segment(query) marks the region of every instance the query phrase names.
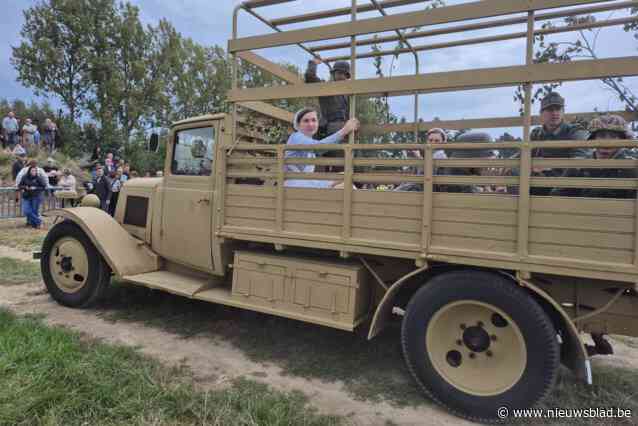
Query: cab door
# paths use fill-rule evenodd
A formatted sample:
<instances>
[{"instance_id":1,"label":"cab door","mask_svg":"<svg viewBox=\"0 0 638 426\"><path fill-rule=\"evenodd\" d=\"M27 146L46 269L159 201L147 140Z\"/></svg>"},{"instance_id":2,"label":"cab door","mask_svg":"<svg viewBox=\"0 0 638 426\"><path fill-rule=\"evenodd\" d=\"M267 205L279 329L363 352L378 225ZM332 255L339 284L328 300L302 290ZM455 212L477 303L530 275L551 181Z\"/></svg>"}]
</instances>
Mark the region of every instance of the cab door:
<instances>
[{"instance_id":1,"label":"cab door","mask_svg":"<svg viewBox=\"0 0 638 426\"><path fill-rule=\"evenodd\" d=\"M172 143L166 153L170 160L167 164L166 171L162 186L162 211L160 235L161 255L170 260L207 272L213 271L212 242L212 226L214 195L214 177L212 172L214 168L215 144L219 129L219 121L207 121L198 123L191 123L174 129L172 133Z\"/></svg>"}]
</instances>

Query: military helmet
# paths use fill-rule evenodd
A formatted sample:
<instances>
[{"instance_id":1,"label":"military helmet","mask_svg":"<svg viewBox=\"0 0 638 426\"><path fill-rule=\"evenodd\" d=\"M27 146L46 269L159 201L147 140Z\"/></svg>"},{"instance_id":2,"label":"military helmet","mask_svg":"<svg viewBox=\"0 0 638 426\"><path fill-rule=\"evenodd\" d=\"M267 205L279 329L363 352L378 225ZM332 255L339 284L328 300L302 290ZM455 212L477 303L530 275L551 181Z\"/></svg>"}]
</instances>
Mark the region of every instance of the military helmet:
<instances>
[{"instance_id":1,"label":"military helmet","mask_svg":"<svg viewBox=\"0 0 638 426\"><path fill-rule=\"evenodd\" d=\"M100 204L100 200L98 196L94 194L89 194L85 196L84 196L81 201L81 206L84 207L91 207L100 208L101 202Z\"/></svg>"},{"instance_id":2,"label":"military helmet","mask_svg":"<svg viewBox=\"0 0 638 426\"><path fill-rule=\"evenodd\" d=\"M555 92L549 92L541 101L541 111L542 111L551 106L559 106L564 109L565 104L565 100L559 93Z\"/></svg>"},{"instance_id":3,"label":"military helmet","mask_svg":"<svg viewBox=\"0 0 638 426\"><path fill-rule=\"evenodd\" d=\"M594 139L598 131L612 131L621 134L624 139L632 139L633 137L632 133L628 130L627 123L622 116L608 114L592 119L588 129L590 133L589 139Z\"/></svg>"},{"instance_id":4,"label":"military helmet","mask_svg":"<svg viewBox=\"0 0 638 426\"><path fill-rule=\"evenodd\" d=\"M349 79L350 77L350 63L346 61L339 61L335 62L332 68L331 73L336 73L334 72L340 71L347 75Z\"/></svg>"},{"instance_id":5,"label":"military helmet","mask_svg":"<svg viewBox=\"0 0 638 426\"><path fill-rule=\"evenodd\" d=\"M494 152L490 149L455 149L449 151L451 158L484 158L493 156ZM459 135L454 142L457 143L483 143L492 142L493 140L489 134L484 132L470 132Z\"/></svg>"}]
</instances>

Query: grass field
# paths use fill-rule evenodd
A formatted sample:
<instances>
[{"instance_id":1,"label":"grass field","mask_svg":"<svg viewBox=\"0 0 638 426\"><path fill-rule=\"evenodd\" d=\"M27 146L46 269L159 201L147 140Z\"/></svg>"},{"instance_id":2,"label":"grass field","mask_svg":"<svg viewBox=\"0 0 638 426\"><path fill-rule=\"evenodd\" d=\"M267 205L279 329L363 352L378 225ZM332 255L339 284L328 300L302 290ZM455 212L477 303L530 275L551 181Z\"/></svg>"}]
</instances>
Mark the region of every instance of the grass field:
<instances>
[{"instance_id":1,"label":"grass field","mask_svg":"<svg viewBox=\"0 0 638 426\"><path fill-rule=\"evenodd\" d=\"M400 330L395 326L370 342L361 331L354 334L266 315L213 305L139 287L114 283L101 307L101 316L112 321L137 321L153 327L157 327L185 336L202 335L229 340L255 362L269 362L281 367L286 374L329 381L342 381L349 392L356 398L372 402L386 401L395 406L415 406L432 404L416 387L405 367L399 341ZM561 407L565 408L618 407L629 409L638 414L638 371L618 367L598 366L594 360L594 386L587 386L575 379L567 369L562 368L554 391L542 404L541 408ZM581 419L578 424L600 424L599 419ZM546 424L571 424L554 421Z\"/></svg>"},{"instance_id":2,"label":"grass field","mask_svg":"<svg viewBox=\"0 0 638 426\"><path fill-rule=\"evenodd\" d=\"M47 327L34 317L20 318L0 308L0 375L2 382L0 389L0 425L201 425L339 425L343 419L319 415L309 408L305 397L299 393L283 393L249 380L239 379L224 389L204 392L194 388L188 370L164 367L156 361L140 355L134 349L103 344L63 329Z\"/></svg>"},{"instance_id":3,"label":"grass field","mask_svg":"<svg viewBox=\"0 0 638 426\"><path fill-rule=\"evenodd\" d=\"M13 226L0 228L0 245L14 248L21 251L30 252L37 250L40 250L43 241L46 235L47 231L43 229L35 229L22 226ZM23 224L24 219L20 219L19 224Z\"/></svg>"},{"instance_id":4,"label":"grass field","mask_svg":"<svg viewBox=\"0 0 638 426\"><path fill-rule=\"evenodd\" d=\"M0 285L13 285L36 281L40 280L41 276L39 263L18 260L10 258L0 257Z\"/></svg>"}]
</instances>

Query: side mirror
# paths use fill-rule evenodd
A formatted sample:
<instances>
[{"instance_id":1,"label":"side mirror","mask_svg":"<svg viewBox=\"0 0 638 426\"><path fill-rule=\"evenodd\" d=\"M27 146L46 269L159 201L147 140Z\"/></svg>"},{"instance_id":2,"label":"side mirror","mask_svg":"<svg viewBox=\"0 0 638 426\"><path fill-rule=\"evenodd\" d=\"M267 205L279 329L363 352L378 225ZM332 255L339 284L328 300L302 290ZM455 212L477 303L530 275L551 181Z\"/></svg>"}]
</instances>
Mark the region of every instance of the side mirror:
<instances>
[{"instance_id":1,"label":"side mirror","mask_svg":"<svg viewBox=\"0 0 638 426\"><path fill-rule=\"evenodd\" d=\"M148 151L153 152L157 152L159 148L159 135L156 133L152 133L149 139L148 146Z\"/></svg>"}]
</instances>

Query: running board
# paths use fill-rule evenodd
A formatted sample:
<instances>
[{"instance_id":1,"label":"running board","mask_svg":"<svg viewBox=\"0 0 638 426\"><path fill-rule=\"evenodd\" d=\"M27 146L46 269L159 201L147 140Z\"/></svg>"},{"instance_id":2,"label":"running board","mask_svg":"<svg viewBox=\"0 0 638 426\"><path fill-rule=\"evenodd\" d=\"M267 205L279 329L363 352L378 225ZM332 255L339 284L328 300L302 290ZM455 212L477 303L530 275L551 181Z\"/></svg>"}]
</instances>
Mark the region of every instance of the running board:
<instances>
[{"instance_id":1,"label":"running board","mask_svg":"<svg viewBox=\"0 0 638 426\"><path fill-rule=\"evenodd\" d=\"M216 285L216 278L211 276L205 277L201 277L187 274L172 272L164 270L122 277L124 281L136 284L182 296L193 298L197 292L212 288Z\"/></svg>"}]
</instances>

